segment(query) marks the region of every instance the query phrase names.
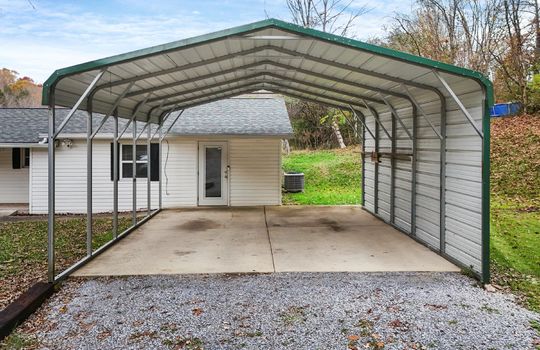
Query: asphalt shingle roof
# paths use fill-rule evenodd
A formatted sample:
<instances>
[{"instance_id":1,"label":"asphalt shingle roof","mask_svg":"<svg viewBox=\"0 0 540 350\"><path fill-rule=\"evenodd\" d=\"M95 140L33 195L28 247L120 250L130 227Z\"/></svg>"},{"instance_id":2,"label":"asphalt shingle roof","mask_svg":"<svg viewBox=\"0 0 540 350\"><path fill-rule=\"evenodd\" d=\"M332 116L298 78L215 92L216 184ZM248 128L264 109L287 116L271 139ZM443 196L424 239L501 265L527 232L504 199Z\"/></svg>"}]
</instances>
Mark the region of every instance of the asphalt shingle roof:
<instances>
[{"instance_id":1,"label":"asphalt shingle roof","mask_svg":"<svg viewBox=\"0 0 540 350\"><path fill-rule=\"evenodd\" d=\"M282 97L266 95L260 96L249 95L217 101L185 110L180 116L170 133L171 135L192 136L214 135L261 136L280 136L285 138L291 136L293 131L289 119L285 103ZM37 143L40 139L39 135L47 134L48 124L48 110L44 108L2 108L0 112L0 143ZM87 113L83 111L77 111L61 133L78 134L86 134ZM56 120L58 126L70 110L63 108L56 109L57 116ZM109 134L113 132L114 125L111 117L103 127L100 133ZM164 124L166 129L179 113L173 113ZM93 120L94 129L99 125L102 115L96 114ZM127 121L119 118L120 131ZM128 128L127 135L131 134L131 128Z\"/></svg>"}]
</instances>

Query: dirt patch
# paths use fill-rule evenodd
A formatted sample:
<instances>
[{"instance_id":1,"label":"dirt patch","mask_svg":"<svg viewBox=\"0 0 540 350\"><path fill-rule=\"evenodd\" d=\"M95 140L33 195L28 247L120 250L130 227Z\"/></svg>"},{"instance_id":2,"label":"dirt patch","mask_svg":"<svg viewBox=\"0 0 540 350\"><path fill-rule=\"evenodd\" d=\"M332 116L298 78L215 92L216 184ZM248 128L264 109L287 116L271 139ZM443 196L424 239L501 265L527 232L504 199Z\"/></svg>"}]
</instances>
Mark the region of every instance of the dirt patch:
<instances>
[{"instance_id":1,"label":"dirt patch","mask_svg":"<svg viewBox=\"0 0 540 350\"><path fill-rule=\"evenodd\" d=\"M318 223L330 227L333 231L338 232L340 232L344 230L344 228L335 220L330 219L326 218L320 218L319 220L318 218Z\"/></svg>"},{"instance_id":2,"label":"dirt patch","mask_svg":"<svg viewBox=\"0 0 540 350\"><path fill-rule=\"evenodd\" d=\"M197 219L193 220L190 220L185 223L178 226L179 229L194 231L205 231L209 229L215 229L220 227L222 226L218 223L212 220L208 219Z\"/></svg>"}]
</instances>

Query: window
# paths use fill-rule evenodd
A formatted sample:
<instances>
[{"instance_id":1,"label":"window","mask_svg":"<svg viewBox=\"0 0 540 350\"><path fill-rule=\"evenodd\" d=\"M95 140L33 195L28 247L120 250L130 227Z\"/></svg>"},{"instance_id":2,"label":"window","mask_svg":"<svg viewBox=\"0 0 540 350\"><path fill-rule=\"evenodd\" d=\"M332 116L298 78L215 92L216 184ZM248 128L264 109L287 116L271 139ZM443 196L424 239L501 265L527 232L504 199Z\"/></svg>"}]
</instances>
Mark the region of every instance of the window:
<instances>
[{"instance_id":1,"label":"window","mask_svg":"<svg viewBox=\"0 0 540 350\"><path fill-rule=\"evenodd\" d=\"M132 160L132 151L133 149L131 144L118 144L118 154L116 167L117 169L118 178L132 178L133 169ZM147 144L136 145L136 170L137 178L147 178L148 165ZM150 177L151 181L159 181L159 143L152 143L150 153L150 163L151 167L150 172ZM114 144L110 143L110 177L111 181L114 181Z\"/></svg>"},{"instance_id":2,"label":"window","mask_svg":"<svg viewBox=\"0 0 540 350\"><path fill-rule=\"evenodd\" d=\"M147 145L136 145L136 178L147 178L148 162ZM122 145L122 157L121 161L122 165L122 178L133 178L133 166L132 159L133 161L132 145Z\"/></svg>"},{"instance_id":3,"label":"window","mask_svg":"<svg viewBox=\"0 0 540 350\"><path fill-rule=\"evenodd\" d=\"M30 166L30 148L24 148L24 152L23 167L26 168Z\"/></svg>"},{"instance_id":4,"label":"window","mask_svg":"<svg viewBox=\"0 0 540 350\"><path fill-rule=\"evenodd\" d=\"M28 148L13 148L12 151L12 167L13 169L17 169L28 168L30 165L30 149Z\"/></svg>"}]
</instances>

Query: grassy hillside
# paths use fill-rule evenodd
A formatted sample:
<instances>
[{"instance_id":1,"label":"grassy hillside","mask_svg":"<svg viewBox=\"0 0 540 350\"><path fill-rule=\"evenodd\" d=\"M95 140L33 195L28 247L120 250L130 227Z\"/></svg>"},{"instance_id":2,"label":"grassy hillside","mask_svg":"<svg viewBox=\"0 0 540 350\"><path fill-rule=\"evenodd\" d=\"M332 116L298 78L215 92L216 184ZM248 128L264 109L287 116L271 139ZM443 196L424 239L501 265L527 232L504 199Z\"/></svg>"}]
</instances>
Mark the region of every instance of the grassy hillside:
<instances>
[{"instance_id":1,"label":"grassy hillside","mask_svg":"<svg viewBox=\"0 0 540 350\"><path fill-rule=\"evenodd\" d=\"M348 149L338 150L296 151L283 158L283 165L284 171L290 171L303 172L305 175L305 191L302 193L284 193L283 200L283 204L331 204L335 205L350 204L359 204L361 199L361 157L359 148L346 148Z\"/></svg>"},{"instance_id":2,"label":"grassy hillside","mask_svg":"<svg viewBox=\"0 0 540 350\"><path fill-rule=\"evenodd\" d=\"M522 298L524 303L533 309L540 310L540 116L522 116L496 119L492 120L491 155L491 245L493 282L516 291Z\"/></svg>"}]
</instances>

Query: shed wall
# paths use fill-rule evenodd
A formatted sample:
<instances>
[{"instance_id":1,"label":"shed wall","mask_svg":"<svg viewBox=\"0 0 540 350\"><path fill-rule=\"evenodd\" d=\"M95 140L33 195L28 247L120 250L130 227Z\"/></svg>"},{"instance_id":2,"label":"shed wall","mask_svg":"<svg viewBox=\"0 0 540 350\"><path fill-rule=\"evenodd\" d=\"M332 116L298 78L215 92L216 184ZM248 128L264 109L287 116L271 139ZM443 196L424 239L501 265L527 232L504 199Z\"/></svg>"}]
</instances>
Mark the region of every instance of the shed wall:
<instances>
[{"instance_id":1,"label":"shed wall","mask_svg":"<svg viewBox=\"0 0 540 350\"><path fill-rule=\"evenodd\" d=\"M413 143L386 107L377 108L380 122L395 139L393 144L370 113L365 113L366 125L375 134L376 139L372 138L368 132L364 130L365 144L365 170L364 207L382 219L414 237L435 250L480 273L482 268L482 140L449 94L446 99L446 119L441 129L441 103L434 93L427 93L418 98L421 108L438 131L447 135L442 143L419 111L414 119L411 104L406 103L394 106L403 122L410 132L416 134L416 171L413 171L413 161L382 157L378 163L371 161L371 152L391 152L413 154ZM478 84L471 80L468 84L452 85L452 76L444 75L477 124L481 128L485 101L483 93ZM441 147L444 143L444 175L441 189ZM417 178L413 193L413 172ZM441 231L441 208L444 212Z\"/></svg>"}]
</instances>

